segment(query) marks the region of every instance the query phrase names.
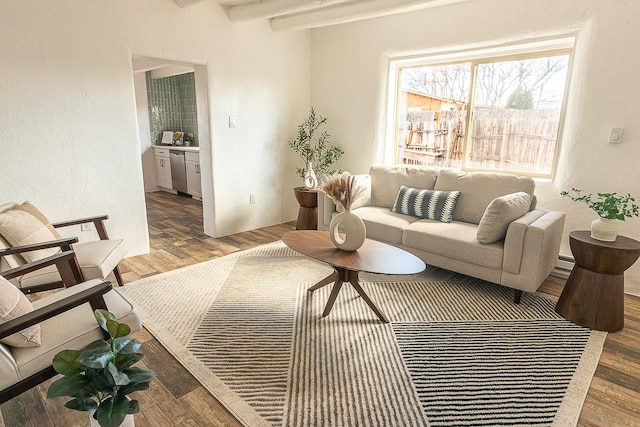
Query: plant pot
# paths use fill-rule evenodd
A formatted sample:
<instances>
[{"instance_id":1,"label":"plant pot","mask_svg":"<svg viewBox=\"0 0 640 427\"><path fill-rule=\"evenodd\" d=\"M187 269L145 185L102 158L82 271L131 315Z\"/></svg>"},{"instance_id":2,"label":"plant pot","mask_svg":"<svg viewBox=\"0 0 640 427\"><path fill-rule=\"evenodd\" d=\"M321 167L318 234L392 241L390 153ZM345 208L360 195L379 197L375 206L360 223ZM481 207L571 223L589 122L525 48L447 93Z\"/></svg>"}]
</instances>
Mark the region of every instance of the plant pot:
<instances>
[{"instance_id":1,"label":"plant pot","mask_svg":"<svg viewBox=\"0 0 640 427\"><path fill-rule=\"evenodd\" d=\"M133 414L128 414L120 425L120 427L135 427L134 416ZM90 423L90 427L100 427L100 425L98 421L93 418L94 411L90 411L89 414Z\"/></svg>"},{"instance_id":2,"label":"plant pot","mask_svg":"<svg viewBox=\"0 0 640 427\"><path fill-rule=\"evenodd\" d=\"M364 223L361 218L347 210L346 210L335 215L331 220L329 230L330 237L334 245L339 249L345 251L355 251L362 246L366 237L366 228Z\"/></svg>"},{"instance_id":3,"label":"plant pot","mask_svg":"<svg viewBox=\"0 0 640 427\"><path fill-rule=\"evenodd\" d=\"M591 223L591 238L602 241L615 241L620 230L621 226L621 221L616 219L612 219L598 218Z\"/></svg>"}]
</instances>

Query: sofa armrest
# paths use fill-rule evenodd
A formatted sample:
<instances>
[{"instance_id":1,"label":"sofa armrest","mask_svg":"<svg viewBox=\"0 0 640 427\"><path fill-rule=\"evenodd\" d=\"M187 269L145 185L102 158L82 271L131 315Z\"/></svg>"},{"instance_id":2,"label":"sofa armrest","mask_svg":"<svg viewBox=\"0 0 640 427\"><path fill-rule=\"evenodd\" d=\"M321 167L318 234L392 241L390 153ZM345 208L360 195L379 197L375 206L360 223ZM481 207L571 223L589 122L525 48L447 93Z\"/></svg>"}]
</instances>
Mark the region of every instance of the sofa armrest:
<instances>
[{"instance_id":1,"label":"sofa armrest","mask_svg":"<svg viewBox=\"0 0 640 427\"><path fill-rule=\"evenodd\" d=\"M317 230L329 230L329 226L332 218L337 209L336 205L331 198L322 191L318 193L318 221Z\"/></svg>"},{"instance_id":2,"label":"sofa armrest","mask_svg":"<svg viewBox=\"0 0 640 427\"><path fill-rule=\"evenodd\" d=\"M565 214L561 212L539 210L537 209L532 211L510 224L505 240L504 248L503 271L504 269L502 284L508 286L531 292L536 290L556 265L564 226Z\"/></svg>"}]
</instances>

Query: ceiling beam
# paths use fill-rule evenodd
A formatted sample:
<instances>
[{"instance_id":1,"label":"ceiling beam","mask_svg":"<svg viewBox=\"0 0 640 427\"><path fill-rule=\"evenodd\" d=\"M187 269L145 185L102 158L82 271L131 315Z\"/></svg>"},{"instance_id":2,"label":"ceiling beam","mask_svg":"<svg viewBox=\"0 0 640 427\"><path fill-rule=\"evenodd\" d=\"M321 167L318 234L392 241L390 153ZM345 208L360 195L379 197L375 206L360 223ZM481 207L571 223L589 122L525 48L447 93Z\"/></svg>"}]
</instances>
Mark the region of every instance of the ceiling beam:
<instances>
[{"instance_id":1,"label":"ceiling beam","mask_svg":"<svg viewBox=\"0 0 640 427\"><path fill-rule=\"evenodd\" d=\"M357 1L331 6L315 10L271 18L271 27L273 31L280 32L301 30L356 21L366 19L421 10L431 8L467 1L469 0L369 0L365 1Z\"/></svg>"},{"instance_id":2,"label":"ceiling beam","mask_svg":"<svg viewBox=\"0 0 640 427\"><path fill-rule=\"evenodd\" d=\"M227 15L232 22L240 22L258 19L271 18L276 16L295 13L317 8L345 2L350 0L262 0L256 2L232 6L227 9Z\"/></svg>"},{"instance_id":3,"label":"ceiling beam","mask_svg":"<svg viewBox=\"0 0 640 427\"><path fill-rule=\"evenodd\" d=\"M183 8L205 1L203 0L175 0L176 3L182 8Z\"/></svg>"}]
</instances>

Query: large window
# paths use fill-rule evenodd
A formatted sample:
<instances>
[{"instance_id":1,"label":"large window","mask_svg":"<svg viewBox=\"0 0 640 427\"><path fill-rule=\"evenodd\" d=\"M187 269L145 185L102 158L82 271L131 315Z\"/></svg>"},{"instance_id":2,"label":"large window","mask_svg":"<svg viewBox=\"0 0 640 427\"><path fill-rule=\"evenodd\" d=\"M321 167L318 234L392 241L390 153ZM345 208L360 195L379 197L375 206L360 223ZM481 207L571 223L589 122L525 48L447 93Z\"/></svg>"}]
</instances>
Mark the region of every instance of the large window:
<instances>
[{"instance_id":1,"label":"large window","mask_svg":"<svg viewBox=\"0 0 640 427\"><path fill-rule=\"evenodd\" d=\"M570 42L563 40L563 48L528 50L520 46L507 53L495 51L467 54L468 58L424 58L392 62L393 87L391 101L395 109L395 122L393 132L395 163L416 164L472 170L487 170L543 177L552 177L558 143L571 51L566 45Z\"/></svg>"}]
</instances>

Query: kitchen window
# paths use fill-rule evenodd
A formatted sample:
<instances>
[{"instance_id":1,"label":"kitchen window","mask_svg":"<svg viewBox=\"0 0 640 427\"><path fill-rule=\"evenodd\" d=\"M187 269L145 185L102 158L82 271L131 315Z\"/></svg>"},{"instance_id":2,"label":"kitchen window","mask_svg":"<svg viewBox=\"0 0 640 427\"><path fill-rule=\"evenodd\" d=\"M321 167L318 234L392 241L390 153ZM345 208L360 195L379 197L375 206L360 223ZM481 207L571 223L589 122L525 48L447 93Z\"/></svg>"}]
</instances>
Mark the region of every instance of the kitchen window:
<instances>
[{"instance_id":1,"label":"kitchen window","mask_svg":"<svg viewBox=\"0 0 640 427\"><path fill-rule=\"evenodd\" d=\"M386 147L388 155L392 155L395 163L412 164L468 170L495 171L548 178L553 175L562 123L573 43L573 38L478 51L391 61L390 112L394 118L388 137L392 147Z\"/></svg>"}]
</instances>

